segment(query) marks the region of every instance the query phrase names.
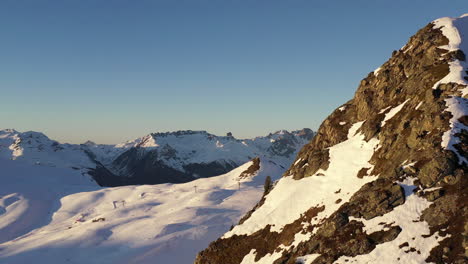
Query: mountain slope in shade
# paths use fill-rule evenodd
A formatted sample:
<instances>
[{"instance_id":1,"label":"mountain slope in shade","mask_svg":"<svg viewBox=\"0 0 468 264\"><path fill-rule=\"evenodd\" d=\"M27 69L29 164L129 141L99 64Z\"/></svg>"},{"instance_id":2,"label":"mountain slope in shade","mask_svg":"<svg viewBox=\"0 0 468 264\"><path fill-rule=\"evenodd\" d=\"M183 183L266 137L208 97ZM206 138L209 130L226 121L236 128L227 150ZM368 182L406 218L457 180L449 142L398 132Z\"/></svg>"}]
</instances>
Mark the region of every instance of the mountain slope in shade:
<instances>
[{"instance_id":1,"label":"mountain slope in shade","mask_svg":"<svg viewBox=\"0 0 468 264\"><path fill-rule=\"evenodd\" d=\"M190 183L131 186L108 188L100 188L81 175L78 170L31 165L21 161L0 159L0 166L2 170L0 174L0 206L0 263L18 264L23 263L100 263L192 263L196 253L225 232L260 199L264 190L263 185L267 175L277 180L284 171L279 165L254 159L224 175L196 180Z\"/></svg>"},{"instance_id":2,"label":"mountain slope in shade","mask_svg":"<svg viewBox=\"0 0 468 264\"><path fill-rule=\"evenodd\" d=\"M466 56L468 52L468 14L459 18L442 18L431 23L416 33L402 49L393 52L392 57L378 69L362 80L354 98L334 111L322 124L313 140L300 151L294 163L268 194L230 231L199 253L195 264L234 263L428 263L468 263L468 189L468 97Z\"/></svg>"},{"instance_id":3,"label":"mountain slope in shade","mask_svg":"<svg viewBox=\"0 0 468 264\"><path fill-rule=\"evenodd\" d=\"M289 165L301 147L313 138L314 132L309 129L305 129L290 132L282 130L264 137L259 137L252 139L239 140L230 135L223 137L213 135L203 131L181 131L166 133L154 133L138 139L115 145L102 145L89 142L80 145L70 144L61 144L38 132L19 132L10 129L0 130L0 157L15 160L19 160L36 165L75 169L84 175L89 174L100 186L116 186L140 184L175 183L187 182L200 178L215 176L225 173L241 165L255 157L259 157L263 160L269 160L285 168Z\"/></svg>"}]
</instances>

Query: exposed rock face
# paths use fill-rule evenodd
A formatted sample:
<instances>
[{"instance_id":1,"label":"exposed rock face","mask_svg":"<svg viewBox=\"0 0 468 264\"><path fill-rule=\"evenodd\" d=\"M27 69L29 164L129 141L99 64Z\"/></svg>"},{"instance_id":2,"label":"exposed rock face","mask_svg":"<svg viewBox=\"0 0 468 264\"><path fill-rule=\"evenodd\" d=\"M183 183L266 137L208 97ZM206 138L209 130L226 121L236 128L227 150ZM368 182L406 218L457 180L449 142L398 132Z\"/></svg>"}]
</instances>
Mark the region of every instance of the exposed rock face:
<instances>
[{"instance_id":1,"label":"exposed rock face","mask_svg":"<svg viewBox=\"0 0 468 264\"><path fill-rule=\"evenodd\" d=\"M246 170L239 175L239 178L244 178L251 177L257 173L259 171L260 167L260 160L257 156L257 158L252 159L252 165Z\"/></svg>"},{"instance_id":2,"label":"exposed rock face","mask_svg":"<svg viewBox=\"0 0 468 264\"><path fill-rule=\"evenodd\" d=\"M468 263L468 194L467 190L468 172L468 90L465 82L467 71L465 59L466 45L463 36L468 34L468 15L457 19L444 18L431 23L416 33L402 49L393 52L392 57L378 69L362 80L353 99L334 111L322 124L314 138L299 153L294 163L272 190L240 223L198 255L195 264L224 263L346 263Z\"/></svg>"}]
</instances>

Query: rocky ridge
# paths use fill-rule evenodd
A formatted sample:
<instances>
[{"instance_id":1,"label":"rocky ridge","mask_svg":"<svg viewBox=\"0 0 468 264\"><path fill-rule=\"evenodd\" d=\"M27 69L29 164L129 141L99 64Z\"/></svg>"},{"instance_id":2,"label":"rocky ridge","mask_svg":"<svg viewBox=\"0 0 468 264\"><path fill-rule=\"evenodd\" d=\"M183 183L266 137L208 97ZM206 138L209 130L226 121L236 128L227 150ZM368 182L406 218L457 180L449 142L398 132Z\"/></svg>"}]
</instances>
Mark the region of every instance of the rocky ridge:
<instances>
[{"instance_id":1,"label":"rocky ridge","mask_svg":"<svg viewBox=\"0 0 468 264\"><path fill-rule=\"evenodd\" d=\"M353 99L338 108L323 122L314 138L299 152L294 163L274 187L240 223L198 255L195 264L232 263L399 263L466 263L468 259L468 199L467 195L468 157L468 99L466 54L468 49L465 38L468 33L468 15L457 18L442 18L430 23L415 34L402 49L393 52L389 60L361 81Z\"/></svg>"}]
</instances>

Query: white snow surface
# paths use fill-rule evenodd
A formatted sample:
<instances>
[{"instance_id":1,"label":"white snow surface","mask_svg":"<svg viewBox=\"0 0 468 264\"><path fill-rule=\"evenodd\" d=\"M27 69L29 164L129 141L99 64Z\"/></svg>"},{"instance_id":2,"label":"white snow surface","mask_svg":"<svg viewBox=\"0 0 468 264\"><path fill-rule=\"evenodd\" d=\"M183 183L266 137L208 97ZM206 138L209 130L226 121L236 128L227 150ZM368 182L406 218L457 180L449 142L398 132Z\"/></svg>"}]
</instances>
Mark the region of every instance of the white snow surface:
<instances>
[{"instance_id":1,"label":"white snow surface","mask_svg":"<svg viewBox=\"0 0 468 264\"><path fill-rule=\"evenodd\" d=\"M277 252L273 252L273 254L269 253L257 261L255 261L256 254L256 250L254 249L252 249L243 259L241 263L242 264L253 264L251 263L260 264L270 264L274 262L277 259L282 256L281 251Z\"/></svg>"},{"instance_id":2,"label":"white snow surface","mask_svg":"<svg viewBox=\"0 0 468 264\"><path fill-rule=\"evenodd\" d=\"M385 114L385 118L384 119L381 123L381 127L383 127L386 123L389 120L394 117L397 113L401 111L401 110L404 106L409 100L408 98L407 100L395 107L391 109L390 110L389 112ZM389 108L387 107L386 109L382 110L383 112L387 110Z\"/></svg>"},{"instance_id":3,"label":"white snow surface","mask_svg":"<svg viewBox=\"0 0 468 264\"><path fill-rule=\"evenodd\" d=\"M276 180L285 170L270 162L262 163L260 173L245 179L239 179L239 174L253 164L249 162L224 175L202 179L183 184L168 184L99 188L78 170L32 165L25 161L0 158L0 239L0 263L18 264L23 263L70 263L192 263L197 252L205 248L209 243L217 238L257 203L263 192L263 183L267 174Z\"/></svg>"},{"instance_id":4,"label":"white snow surface","mask_svg":"<svg viewBox=\"0 0 468 264\"><path fill-rule=\"evenodd\" d=\"M262 229L267 225L271 225L271 232L279 231L287 224L291 223L297 219L310 208L325 206L325 210L321 212L308 224L313 225L318 224L338 209L341 204L348 201L352 195L366 183L375 180L378 176L366 176L361 179L357 177L357 172L363 168L368 168L371 173L373 165L368 162L378 145L378 139L372 139L366 142L363 135L357 132L363 122L358 122L349 129L348 140L329 148L330 162L328 170L320 170L315 174L296 181L290 176L281 178L277 183L274 188L267 196L263 205L259 208L242 224L235 227L224 235L223 239L236 235L248 235ZM307 240L310 235L299 235L297 238ZM265 260L261 259L260 261L273 260L272 256L265 256ZM335 203L338 199L342 199L342 203ZM301 241L295 241L295 245ZM314 195L310 194L313 189Z\"/></svg>"},{"instance_id":5,"label":"white snow surface","mask_svg":"<svg viewBox=\"0 0 468 264\"><path fill-rule=\"evenodd\" d=\"M373 72L376 77L381 69L381 67L378 68L373 71Z\"/></svg>"},{"instance_id":6,"label":"white snow surface","mask_svg":"<svg viewBox=\"0 0 468 264\"><path fill-rule=\"evenodd\" d=\"M415 110L418 110L423 104L423 102L422 102L418 103L418 104L415 108Z\"/></svg>"},{"instance_id":7,"label":"white snow surface","mask_svg":"<svg viewBox=\"0 0 468 264\"><path fill-rule=\"evenodd\" d=\"M468 130L468 127L462 123L457 120L464 116L468 116L468 99L463 98L459 97L452 97L445 100L447 107L446 111L450 112L452 114L452 118L450 120L450 129L443 134L442 139L442 147L452 151L458 156L460 165L463 163L468 164L468 162L466 158L462 156L454 146L460 142L460 138L454 135L461 132L461 130Z\"/></svg>"}]
</instances>

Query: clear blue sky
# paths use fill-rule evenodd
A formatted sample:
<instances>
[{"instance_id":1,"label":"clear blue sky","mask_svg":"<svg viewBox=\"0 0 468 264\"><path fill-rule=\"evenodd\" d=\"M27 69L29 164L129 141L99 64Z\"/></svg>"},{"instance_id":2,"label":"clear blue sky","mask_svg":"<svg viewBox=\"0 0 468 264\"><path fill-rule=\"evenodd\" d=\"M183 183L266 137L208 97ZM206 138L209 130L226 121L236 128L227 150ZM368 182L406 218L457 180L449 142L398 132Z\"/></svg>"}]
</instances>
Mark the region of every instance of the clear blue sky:
<instances>
[{"instance_id":1,"label":"clear blue sky","mask_svg":"<svg viewBox=\"0 0 468 264\"><path fill-rule=\"evenodd\" d=\"M72 0L48 1L2 0L0 4L0 128L40 131L62 142L83 142L88 139L101 143L114 143L145 135L151 132L186 129L204 130L221 135L229 131L241 138L263 135L279 129L317 128L323 120L333 109L352 98L360 80L388 59L392 51L403 46L409 37L432 20L444 16L458 16L468 11L466 0L438 1L419 0L409 1L344 1L296 1L212 0L124 1Z\"/></svg>"}]
</instances>

